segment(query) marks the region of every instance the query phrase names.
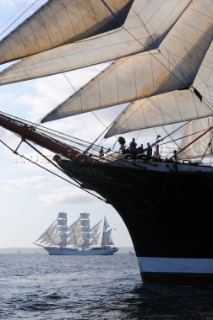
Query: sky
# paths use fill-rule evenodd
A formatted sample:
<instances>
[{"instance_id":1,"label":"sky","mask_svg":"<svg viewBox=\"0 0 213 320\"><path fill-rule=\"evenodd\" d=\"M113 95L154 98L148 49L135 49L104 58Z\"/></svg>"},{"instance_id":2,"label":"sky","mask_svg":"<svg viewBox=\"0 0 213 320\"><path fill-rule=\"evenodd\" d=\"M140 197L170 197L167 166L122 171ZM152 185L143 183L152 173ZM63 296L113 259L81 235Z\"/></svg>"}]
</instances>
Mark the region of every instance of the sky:
<instances>
[{"instance_id":1,"label":"sky","mask_svg":"<svg viewBox=\"0 0 213 320\"><path fill-rule=\"evenodd\" d=\"M9 150L3 143L8 145L15 150L20 142L20 138L0 127L0 248L31 248L36 247L33 243L48 227L57 217L58 212L67 212L69 225L78 218L80 212L89 212L92 226L105 216L113 230L113 237L116 247L129 247L133 245L126 226L119 215L112 206L52 174L39 167L42 166L59 174L53 167L33 150L22 143L18 150L23 155L37 164L32 164ZM37 123L49 112L65 100L107 66L104 64L53 76L12 84L0 86L0 110L26 120ZM46 123L45 126L92 143L97 137L101 135L123 109L125 105L114 107ZM48 0L0 0L0 40L4 37ZM153 133L149 130L134 132L124 135L128 145L134 136L139 146L142 142L145 146L147 142L153 143L157 135L163 133L157 128ZM102 142L104 147L113 147L118 137L112 137ZM52 158L53 154L47 150L42 151L46 157ZM9 65L0 65L0 71Z\"/></svg>"},{"instance_id":2,"label":"sky","mask_svg":"<svg viewBox=\"0 0 213 320\"><path fill-rule=\"evenodd\" d=\"M70 224L78 217L80 212L89 212L92 226L106 215L110 225L114 228L112 236L117 247L128 247L133 245L127 229L121 218L113 207L55 176L17 156L0 143L0 248L22 247L36 247L33 243L56 218L59 211L67 212ZM68 73L70 84L64 74L10 85L0 86L0 110L33 122L37 122L46 114L87 81L99 71L101 67L94 67ZM110 110L90 115L66 118L63 122L57 121L48 125L59 131L67 133L73 136L87 140L89 131L89 141L93 141L97 135L105 129L101 121L107 123L110 119ZM17 0L0 0L0 37L3 38L15 25L10 26L15 19L29 7L28 14L47 1ZM16 148L20 141L15 135L0 127L0 139L10 145L10 147ZM40 164L50 168L48 164L32 150L21 145L20 152ZM117 139L114 137L106 143L112 146ZM44 151L45 155L49 156L48 151Z\"/></svg>"}]
</instances>

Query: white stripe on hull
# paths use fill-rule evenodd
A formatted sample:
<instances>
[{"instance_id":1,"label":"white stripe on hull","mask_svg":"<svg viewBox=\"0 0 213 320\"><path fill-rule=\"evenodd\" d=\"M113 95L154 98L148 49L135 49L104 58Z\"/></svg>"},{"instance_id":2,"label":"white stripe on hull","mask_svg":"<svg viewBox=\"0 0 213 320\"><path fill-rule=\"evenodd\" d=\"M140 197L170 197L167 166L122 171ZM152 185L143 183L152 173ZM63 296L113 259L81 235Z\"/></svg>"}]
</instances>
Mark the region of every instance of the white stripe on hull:
<instances>
[{"instance_id":1,"label":"white stripe on hull","mask_svg":"<svg viewBox=\"0 0 213 320\"><path fill-rule=\"evenodd\" d=\"M151 272L154 273L168 273L201 274L213 274L213 259L190 258L157 258L141 257L137 257L141 273Z\"/></svg>"}]
</instances>

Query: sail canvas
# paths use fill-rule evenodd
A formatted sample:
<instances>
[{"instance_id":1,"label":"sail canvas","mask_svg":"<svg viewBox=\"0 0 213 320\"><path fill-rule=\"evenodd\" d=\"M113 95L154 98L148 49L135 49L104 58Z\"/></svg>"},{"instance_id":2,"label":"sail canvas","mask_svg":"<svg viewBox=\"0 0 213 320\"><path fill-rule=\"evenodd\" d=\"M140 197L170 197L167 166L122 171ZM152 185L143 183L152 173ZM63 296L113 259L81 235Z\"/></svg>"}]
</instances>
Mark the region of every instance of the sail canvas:
<instances>
[{"instance_id":1,"label":"sail canvas","mask_svg":"<svg viewBox=\"0 0 213 320\"><path fill-rule=\"evenodd\" d=\"M2 50L2 63L18 58L24 58L3 71L0 76L2 84L32 79L107 62L107 67L100 72L73 94L68 93L68 97L42 118L41 123L37 124L0 112L0 123L1 127L14 133L20 138L20 142L13 152L20 154L20 146L24 143L35 150L46 159L42 152L36 149L37 145L54 153L53 157L49 163L63 175L75 186L114 207L125 223L132 239L141 275L142 282L166 284L199 285L213 285L213 251L211 213L207 199L211 199L213 190L212 141L212 113L213 105L212 82L213 0L207 0L163 0L119 1L114 12L113 1L97 1L102 8L103 17L97 21L95 17L90 21L91 16L85 16L86 24L82 25L82 17L76 16L81 29L75 40L72 34L69 42L57 43L38 52L12 57L11 52ZM103 230L99 230L99 223L91 228L88 214L84 213L65 230L65 220L61 217L59 223L53 223L39 239L41 244L49 254L112 254L118 251L113 247L112 230L105 219ZM77 115L89 121L89 114L107 108L115 115L112 123L93 141L87 141L78 137L72 137L63 132L52 130L49 122L68 118L71 127ZM81 12L92 7L93 1L86 2L78 0L72 2L74 10L78 4ZM132 148L128 143L130 132L134 137L137 144ZM2 48L10 42L12 34L1 42ZM116 142L109 147L107 138L114 136ZM14 36L23 30L25 23L14 31ZM148 136L146 129L152 129L156 134ZM86 140L91 140L90 131L86 131ZM121 23L115 24L114 17L119 17ZM50 19L52 27L57 19ZM51 57L56 62L52 69ZM90 32L86 33L87 26L91 26ZM30 41L34 39L34 35L29 35ZM110 12L105 21L105 12ZM97 241L102 241L102 245L97 245ZM56 2L48 1L50 5Z\"/></svg>"}]
</instances>

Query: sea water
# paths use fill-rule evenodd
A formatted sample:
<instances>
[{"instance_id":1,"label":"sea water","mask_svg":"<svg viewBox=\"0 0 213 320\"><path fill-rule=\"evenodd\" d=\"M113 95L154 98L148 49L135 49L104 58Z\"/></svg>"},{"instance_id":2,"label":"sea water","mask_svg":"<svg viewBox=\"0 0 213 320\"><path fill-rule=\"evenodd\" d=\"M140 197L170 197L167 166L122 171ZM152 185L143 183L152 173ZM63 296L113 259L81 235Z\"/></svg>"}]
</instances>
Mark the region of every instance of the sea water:
<instances>
[{"instance_id":1,"label":"sea water","mask_svg":"<svg viewBox=\"0 0 213 320\"><path fill-rule=\"evenodd\" d=\"M140 320L144 319L151 320L178 320L182 319L193 320L208 320L213 319L213 288L172 287L152 285L146 285L141 282L137 261L134 255L117 253L113 256L50 256L46 254L0 254L0 319L4 320L23 319L66 320L85 319L98 320Z\"/></svg>"}]
</instances>

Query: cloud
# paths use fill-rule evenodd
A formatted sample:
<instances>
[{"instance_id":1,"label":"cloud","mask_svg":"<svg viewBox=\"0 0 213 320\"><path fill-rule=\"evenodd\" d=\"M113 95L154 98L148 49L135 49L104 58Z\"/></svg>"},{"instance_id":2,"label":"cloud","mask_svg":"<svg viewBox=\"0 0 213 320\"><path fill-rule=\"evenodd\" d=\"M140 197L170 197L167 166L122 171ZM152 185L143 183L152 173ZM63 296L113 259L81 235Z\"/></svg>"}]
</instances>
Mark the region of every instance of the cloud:
<instances>
[{"instance_id":1,"label":"cloud","mask_svg":"<svg viewBox=\"0 0 213 320\"><path fill-rule=\"evenodd\" d=\"M54 177L40 176L37 175L32 177L27 177L15 179L0 179L0 192L9 193L19 193L34 192L34 197L36 197L40 207L47 207L59 205L64 204L81 204L85 203L96 204L97 200L94 196L67 183L64 187L64 181L58 178Z\"/></svg>"},{"instance_id":2,"label":"cloud","mask_svg":"<svg viewBox=\"0 0 213 320\"><path fill-rule=\"evenodd\" d=\"M3 191L8 191L21 192L25 192L25 191L33 188L43 190L41 189L46 188L56 184L56 179L54 178L48 178L44 176L36 176L34 177L27 177L15 179L0 179L0 192Z\"/></svg>"},{"instance_id":3,"label":"cloud","mask_svg":"<svg viewBox=\"0 0 213 320\"><path fill-rule=\"evenodd\" d=\"M64 204L72 204L72 205L76 204L80 204L87 203L94 204L97 200L92 196L88 194L88 193L81 190L76 190L76 188L73 188L69 186L70 187L56 188L54 190L48 191L48 194L43 194L39 196L39 201L41 206L44 207L54 206Z\"/></svg>"}]
</instances>

